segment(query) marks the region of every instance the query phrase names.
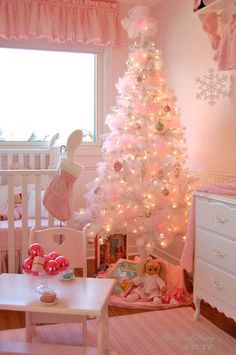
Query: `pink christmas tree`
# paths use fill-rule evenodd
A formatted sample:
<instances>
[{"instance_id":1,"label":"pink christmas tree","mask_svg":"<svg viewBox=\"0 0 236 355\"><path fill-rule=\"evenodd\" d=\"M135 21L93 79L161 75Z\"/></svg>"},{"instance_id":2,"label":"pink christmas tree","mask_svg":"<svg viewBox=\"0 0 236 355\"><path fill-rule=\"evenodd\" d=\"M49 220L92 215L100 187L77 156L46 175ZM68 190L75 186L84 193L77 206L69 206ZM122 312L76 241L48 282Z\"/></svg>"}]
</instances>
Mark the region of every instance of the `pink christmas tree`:
<instances>
[{"instance_id":1,"label":"pink christmas tree","mask_svg":"<svg viewBox=\"0 0 236 355\"><path fill-rule=\"evenodd\" d=\"M157 28L157 21L149 16L149 8L142 6L138 6L130 10L129 17L122 20L122 24L131 39L137 39L131 47L127 62L127 69L116 85L118 92L116 104L106 118L106 123L110 130L104 137L102 148L103 156L103 161L97 164L97 178L87 185L89 191L86 195L88 202L88 207L80 212L80 219L90 221L87 227L88 238L92 241L97 234L102 240L115 233L120 233L129 236L135 236L140 255L145 256L151 253L156 243L164 247L168 246L174 237L184 238L185 234L192 189L192 182L185 164L186 157L185 138L185 133L180 121L180 112L176 105L176 98L173 91L167 86L165 70L162 60L160 50L156 48L152 38L156 36Z\"/></svg>"}]
</instances>

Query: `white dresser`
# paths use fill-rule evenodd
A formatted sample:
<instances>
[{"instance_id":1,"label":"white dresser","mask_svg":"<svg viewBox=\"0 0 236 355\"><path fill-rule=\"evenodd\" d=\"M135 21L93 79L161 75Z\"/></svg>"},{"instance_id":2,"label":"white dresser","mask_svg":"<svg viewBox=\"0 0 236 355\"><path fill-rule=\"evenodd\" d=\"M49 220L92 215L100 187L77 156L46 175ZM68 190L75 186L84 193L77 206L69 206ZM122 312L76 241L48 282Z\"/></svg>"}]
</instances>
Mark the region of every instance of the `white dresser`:
<instances>
[{"instance_id":1,"label":"white dresser","mask_svg":"<svg viewBox=\"0 0 236 355\"><path fill-rule=\"evenodd\" d=\"M200 301L203 299L228 317L233 318L236 322L236 197L232 196L206 194L208 193L195 192L195 242L194 281L194 285L193 298L196 309L194 317L198 320L200 312Z\"/></svg>"}]
</instances>

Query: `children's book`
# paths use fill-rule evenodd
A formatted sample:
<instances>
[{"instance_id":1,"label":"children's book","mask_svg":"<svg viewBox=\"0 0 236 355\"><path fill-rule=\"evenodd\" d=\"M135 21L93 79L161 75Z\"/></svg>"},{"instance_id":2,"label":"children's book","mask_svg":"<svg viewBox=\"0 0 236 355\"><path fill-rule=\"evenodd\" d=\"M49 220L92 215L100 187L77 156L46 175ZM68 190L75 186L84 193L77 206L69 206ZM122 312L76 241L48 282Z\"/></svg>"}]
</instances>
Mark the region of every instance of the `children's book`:
<instances>
[{"instance_id":1,"label":"children's book","mask_svg":"<svg viewBox=\"0 0 236 355\"><path fill-rule=\"evenodd\" d=\"M120 258L108 271L106 275L107 278L111 278L115 279L115 283L113 291L113 294L122 297L124 297L131 291L132 287L127 281L136 278L138 275L139 263L132 260L124 259Z\"/></svg>"}]
</instances>

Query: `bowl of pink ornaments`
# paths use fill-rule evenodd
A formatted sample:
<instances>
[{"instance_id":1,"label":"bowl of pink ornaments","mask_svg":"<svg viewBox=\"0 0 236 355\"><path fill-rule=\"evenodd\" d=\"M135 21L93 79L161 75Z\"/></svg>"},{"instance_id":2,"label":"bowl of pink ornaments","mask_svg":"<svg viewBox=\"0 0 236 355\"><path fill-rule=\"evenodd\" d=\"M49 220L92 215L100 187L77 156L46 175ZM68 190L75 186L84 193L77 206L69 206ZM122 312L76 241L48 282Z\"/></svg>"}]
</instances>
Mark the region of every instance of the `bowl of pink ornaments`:
<instances>
[{"instance_id":1,"label":"bowl of pink ornaments","mask_svg":"<svg viewBox=\"0 0 236 355\"><path fill-rule=\"evenodd\" d=\"M36 291L42 295L40 299L42 302L49 303L55 303L56 299L56 294L54 286L48 280L59 275L63 275L69 268L69 260L64 256L56 252L52 252L48 254L44 254L44 247L38 243L34 243L29 246L28 257L24 261L22 267L24 273L34 276L40 277L40 284L36 287Z\"/></svg>"}]
</instances>

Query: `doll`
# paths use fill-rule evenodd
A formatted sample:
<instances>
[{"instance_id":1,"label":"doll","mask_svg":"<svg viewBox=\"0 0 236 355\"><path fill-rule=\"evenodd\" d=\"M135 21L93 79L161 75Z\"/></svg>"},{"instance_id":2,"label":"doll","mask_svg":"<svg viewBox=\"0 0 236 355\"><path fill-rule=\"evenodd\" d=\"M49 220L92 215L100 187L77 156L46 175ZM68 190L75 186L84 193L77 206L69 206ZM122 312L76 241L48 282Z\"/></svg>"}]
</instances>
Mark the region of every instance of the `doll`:
<instances>
[{"instance_id":1,"label":"doll","mask_svg":"<svg viewBox=\"0 0 236 355\"><path fill-rule=\"evenodd\" d=\"M14 220L18 220L21 219L22 215L22 194L20 193L14 195ZM0 220L8 220L8 206L4 206L0 211Z\"/></svg>"},{"instance_id":2,"label":"doll","mask_svg":"<svg viewBox=\"0 0 236 355\"><path fill-rule=\"evenodd\" d=\"M162 302L161 299L162 295L166 290L166 284L164 280L166 279L166 274L165 265L161 262L156 259L148 259L145 263L141 265L141 273L140 277L134 279L129 281L130 285L136 286L126 298L126 302L134 302L138 300L147 301L153 301L153 305L158 305Z\"/></svg>"}]
</instances>

